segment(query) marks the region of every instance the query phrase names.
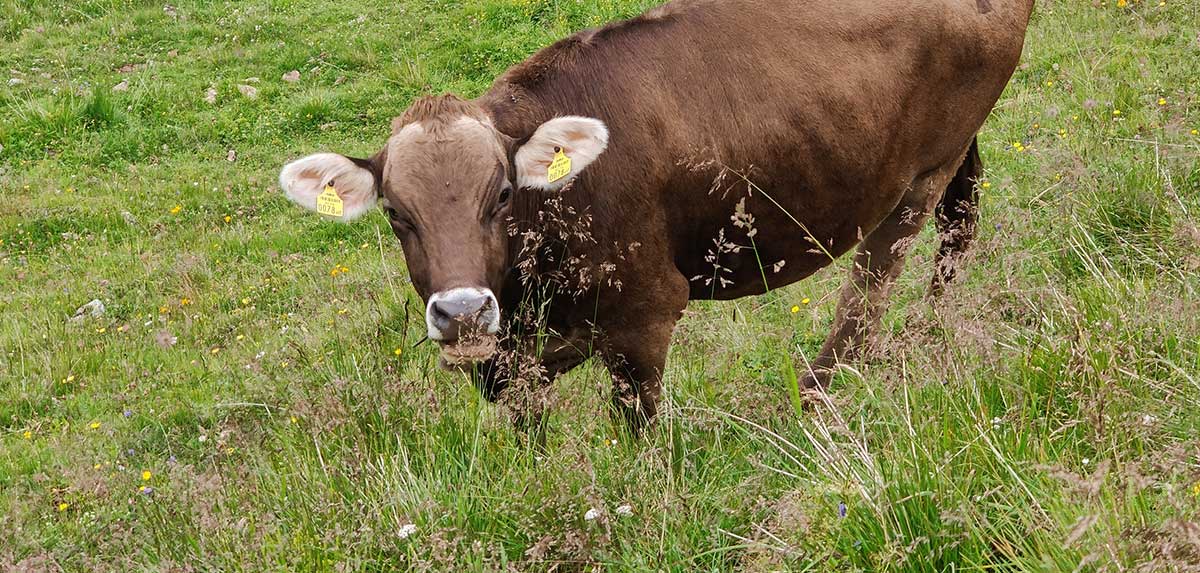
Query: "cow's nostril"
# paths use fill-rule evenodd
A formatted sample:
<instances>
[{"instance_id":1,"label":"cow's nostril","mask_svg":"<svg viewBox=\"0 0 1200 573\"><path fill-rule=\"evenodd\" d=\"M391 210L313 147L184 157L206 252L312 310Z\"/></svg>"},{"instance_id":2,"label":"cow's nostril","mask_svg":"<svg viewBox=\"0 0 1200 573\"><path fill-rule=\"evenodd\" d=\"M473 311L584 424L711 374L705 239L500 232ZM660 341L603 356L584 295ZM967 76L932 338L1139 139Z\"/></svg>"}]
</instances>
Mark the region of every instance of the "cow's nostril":
<instances>
[{"instance_id":1,"label":"cow's nostril","mask_svg":"<svg viewBox=\"0 0 1200 573\"><path fill-rule=\"evenodd\" d=\"M448 324L454 317L453 305L442 301L432 303L431 308L432 317L439 326Z\"/></svg>"}]
</instances>

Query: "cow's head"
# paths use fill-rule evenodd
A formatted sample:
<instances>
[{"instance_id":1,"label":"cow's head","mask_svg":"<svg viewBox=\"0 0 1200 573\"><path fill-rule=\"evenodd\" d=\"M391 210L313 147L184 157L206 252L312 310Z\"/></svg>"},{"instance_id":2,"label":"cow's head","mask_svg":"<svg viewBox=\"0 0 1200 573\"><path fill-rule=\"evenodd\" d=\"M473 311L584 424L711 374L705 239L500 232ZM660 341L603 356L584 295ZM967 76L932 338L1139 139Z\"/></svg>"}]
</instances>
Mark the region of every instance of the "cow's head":
<instances>
[{"instance_id":1,"label":"cow's head","mask_svg":"<svg viewBox=\"0 0 1200 573\"><path fill-rule=\"evenodd\" d=\"M545 122L525 141L515 141L497 130L486 112L475 104L449 96L421 99L393 123L393 131L385 148L370 159L353 159L333 153L314 154L284 166L280 176L281 189L296 203L346 222L359 218L378 203L386 213L395 234L400 240L414 286L425 302L428 337L450 348L471 333L495 334L499 330L500 311L497 296L510 263L507 228L514 194L537 190L552 191L560 189L603 153L609 135L602 121L583 117L559 117Z\"/></svg>"}]
</instances>

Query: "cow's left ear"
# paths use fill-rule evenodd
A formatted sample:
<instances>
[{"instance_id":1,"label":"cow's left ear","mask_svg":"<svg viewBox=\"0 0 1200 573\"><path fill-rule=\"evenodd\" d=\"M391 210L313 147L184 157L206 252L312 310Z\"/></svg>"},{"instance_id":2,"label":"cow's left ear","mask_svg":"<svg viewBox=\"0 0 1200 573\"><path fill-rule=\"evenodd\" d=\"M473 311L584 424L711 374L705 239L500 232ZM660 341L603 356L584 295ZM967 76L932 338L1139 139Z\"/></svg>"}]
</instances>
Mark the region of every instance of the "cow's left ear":
<instances>
[{"instance_id":1,"label":"cow's left ear","mask_svg":"<svg viewBox=\"0 0 1200 573\"><path fill-rule=\"evenodd\" d=\"M608 129L602 121L593 118L573 116L564 116L547 121L538 128L526 143L517 150L514 157L518 187L555 191L561 189L603 153L608 143Z\"/></svg>"},{"instance_id":2,"label":"cow's left ear","mask_svg":"<svg viewBox=\"0 0 1200 573\"><path fill-rule=\"evenodd\" d=\"M285 166L280 173L280 184L287 197L299 205L346 222L354 220L369 212L376 204L378 196L378 182L369 160L353 159L333 153L320 153L300 159Z\"/></svg>"}]
</instances>

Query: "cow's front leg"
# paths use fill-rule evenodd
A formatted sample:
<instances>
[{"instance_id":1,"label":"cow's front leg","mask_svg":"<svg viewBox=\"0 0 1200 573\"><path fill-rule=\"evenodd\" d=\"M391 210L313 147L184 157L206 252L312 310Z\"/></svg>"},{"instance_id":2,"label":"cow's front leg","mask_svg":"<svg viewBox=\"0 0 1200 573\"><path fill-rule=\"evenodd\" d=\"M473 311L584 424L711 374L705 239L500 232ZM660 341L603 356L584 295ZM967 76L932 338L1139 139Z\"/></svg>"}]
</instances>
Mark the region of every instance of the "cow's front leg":
<instances>
[{"instance_id":1,"label":"cow's front leg","mask_svg":"<svg viewBox=\"0 0 1200 573\"><path fill-rule=\"evenodd\" d=\"M613 379L612 405L614 414L636 437L656 418L661 393L663 372L674 328L688 301L686 280L679 276L655 285L655 289L637 290L639 296L649 293L652 300L627 306L617 314L622 320L614 320L604 326L604 340L601 351L605 364Z\"/></svg>"},{"instance_id":2,"label":"cow's front leg","mask_svg":"<svg viewBox=\"0 0 1200 573\"><path fill-rule=\"evenodd\" d=\"M545 422L547 411L549 391L557 377L579 365L591 356L586 347L563 340L552 340L546 344L541 353L522 353L517 349L506 345L499 355L476 368L474 382L484 398L491 402L501 404L508 410L515 429L538 448L545 447Z\"/></svg>"}]
</instances>

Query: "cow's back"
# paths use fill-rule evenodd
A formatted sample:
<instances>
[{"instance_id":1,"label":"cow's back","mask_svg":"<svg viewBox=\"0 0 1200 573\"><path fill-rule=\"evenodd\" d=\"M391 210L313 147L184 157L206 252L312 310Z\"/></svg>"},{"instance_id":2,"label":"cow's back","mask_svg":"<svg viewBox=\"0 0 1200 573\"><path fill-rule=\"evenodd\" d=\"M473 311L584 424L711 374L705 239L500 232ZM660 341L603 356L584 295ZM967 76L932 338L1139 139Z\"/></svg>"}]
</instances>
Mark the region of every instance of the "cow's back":
<instances>
[{"instance_id":1,"label":"cow's back","mask_svg":"<svg viewBox=\"0 0 1200 573\"><path fill-rule=\"evenodd\" d=\"M978 0L839 1L684 0L659 7L636 19L577 34L541 52L500 78L489 97L500 129L520 139L553 115L593 115L607 122L611 135L609 150L579 180L572 197L595 213L600 244L636 241L665 254L688 277L725 272L729 280L692 285L694 298L733 298L786 284L807 276L850 248L889 213L916 176L960 156L998 98L1019 59L1031 4L1030 0L988 0L991 10L984 13ZM718 235L744 247L752 236L757 252L725 252L716 272L710 256ZM730 219L739 208L753 216L753 230Z\"/></svg>"}]
</instances>

